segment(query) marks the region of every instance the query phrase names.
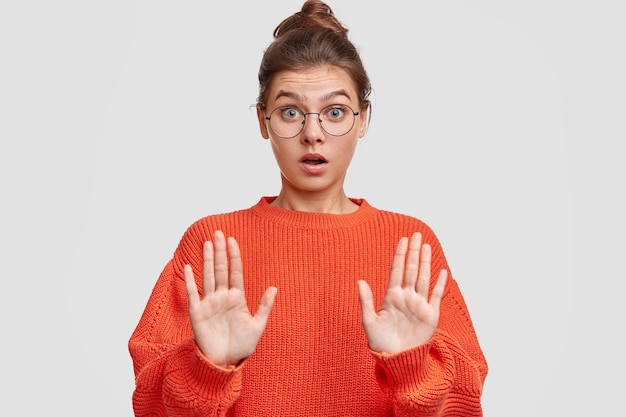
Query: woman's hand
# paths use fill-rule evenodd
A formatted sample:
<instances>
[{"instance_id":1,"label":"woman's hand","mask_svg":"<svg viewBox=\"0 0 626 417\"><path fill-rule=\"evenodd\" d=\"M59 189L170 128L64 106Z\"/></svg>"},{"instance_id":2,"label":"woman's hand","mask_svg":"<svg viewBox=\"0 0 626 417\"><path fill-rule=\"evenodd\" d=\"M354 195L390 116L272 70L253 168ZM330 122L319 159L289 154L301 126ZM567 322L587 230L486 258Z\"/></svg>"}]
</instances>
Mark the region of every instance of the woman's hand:
<instances>
[{"instance_id":1,"label":"woman's hand","mask_svg":"<svg viewBox=\"0 0 626 417\"><path fill-rule=\"evenodd\" d=\"M370 348L377 352L393 354L415 347L428 341L432 336L438 324L440 303L447 279L447 271L441 269L429 301L428 297L431 269L431 247L427 244L422 245L422 237L420 233L414 233L410 240L405 237L401 238L396 248L392 264L388 287L380 308L376 312L371 288L363 279L358 282L359 295L362 311L363 324Z\"/></svg>"},{"instance_id":2,"label":"woman's hand","mask_svg":"<svg viewBox=\"0 0 626 417\"><path fill-rule=\"evenodd\" d=\"M203 294L201 299L197 288L191 266L185 264L184 273L186 287L189 298L189 315L196 342L203 354L216 365L224 367L235 365L253 353L265 329L268 317L272 309L277 291L276 287L268 287L261 299L255 315L252 316L247 306L243 282L243 271L239 248L235 239L231 236L226 240L222 231L215 231L214 240L205 242L203 249ZM227 262L230 257L230 268Z\"/></svg>"}]
</instances>

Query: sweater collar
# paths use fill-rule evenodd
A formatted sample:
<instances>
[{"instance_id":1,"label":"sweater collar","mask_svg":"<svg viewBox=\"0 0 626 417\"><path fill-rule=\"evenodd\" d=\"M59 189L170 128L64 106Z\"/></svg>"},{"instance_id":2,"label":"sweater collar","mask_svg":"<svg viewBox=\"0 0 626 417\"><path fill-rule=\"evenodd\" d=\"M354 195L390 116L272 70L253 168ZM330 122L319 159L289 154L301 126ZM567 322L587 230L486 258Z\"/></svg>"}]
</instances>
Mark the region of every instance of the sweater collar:
<instances>
[{"instance_id":1,"label":"sweater collar","mask_svg":"<svg viewBox=\"0 0 626 417\"><path fill-rule=\"evenodd\" d=\"M264 196L250 209L258 216L275 223L279 223L303 229L335 229L351 227L355 226L364 222L376 214L378 210L373 207L364 199L349 198L360 207L352 213L344 214L335 214L299 211L286 209L270 205L270 204L277 196Z\"/></svg>"}]
</instances>

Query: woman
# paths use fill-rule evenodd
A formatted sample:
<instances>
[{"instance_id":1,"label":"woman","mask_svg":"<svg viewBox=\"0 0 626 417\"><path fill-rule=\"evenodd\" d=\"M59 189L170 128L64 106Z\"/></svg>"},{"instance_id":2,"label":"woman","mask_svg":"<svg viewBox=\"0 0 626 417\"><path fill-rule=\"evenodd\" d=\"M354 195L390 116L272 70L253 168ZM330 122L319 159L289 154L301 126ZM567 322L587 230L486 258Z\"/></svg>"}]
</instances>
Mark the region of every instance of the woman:
<instances>
[{"instance_id":1,"label":"woman","mask_svg":"<svg viewBox=\"0 0 626 417\"><path fill-rule=\"evenodd\" d=\"M301 11L284 20L274 31L275 39L264 54L259 73L258 120L262 137L270 142L281 173L282 188L278 196L263 197L253 207L229 213L206 216L189 227L155 285L143 315L129 342L136 378L133 404L136 415L191 416L476 416L482 415L481 397L487 366L460 290L452 276L437 237L427 225L413 217L374 208L363 199L349 198L343 190L344 179L355 149L368 126L370 83L358 54L344 28L327 5L317 0L308 0Z\"/></svg>"}]
</instances>

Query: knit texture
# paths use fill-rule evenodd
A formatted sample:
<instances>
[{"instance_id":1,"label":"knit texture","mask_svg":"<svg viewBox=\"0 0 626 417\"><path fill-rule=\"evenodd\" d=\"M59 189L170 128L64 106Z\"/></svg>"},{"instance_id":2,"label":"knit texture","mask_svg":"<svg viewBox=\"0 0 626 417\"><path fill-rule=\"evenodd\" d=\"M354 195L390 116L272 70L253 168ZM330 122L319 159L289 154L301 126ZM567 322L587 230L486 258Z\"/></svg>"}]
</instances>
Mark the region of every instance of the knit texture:
<instances>
[{"instance_id":1,"label":"knit texture","mask_svg":"<svg viewBox=\"0 0 626 417\"><path fill-rule=\"evenodd\" d=\"M432 287L440 270L449 268L438 239L426 223L409 216L376 209L363 200L352 200L361 206L353 213L341 215L292 211L268 205L275 197L264 197L251 208L230 213L211 215L197 221L189 227L156 283L143 314L128 343L137 382L132 401L136 416L373 416L482 416L481 395L488 368L458 285L450 273L441 306L439 326L431 340L423 345L392 355L370 351L362 325L356 280L365 279L373 290L376 306L380 305L386 290L394 251L399 239L418 231L432 247ZM252 313L265 289L271 285L278 287L278 294L265 331L254 354L232 369L219 368L206 359L196 346L189 321L183 271L185 263L192 266L197 283L201 288L203 242L211 239L217 229L236 239L241 249L246 296Z\"/></svg>"}]
</instances>

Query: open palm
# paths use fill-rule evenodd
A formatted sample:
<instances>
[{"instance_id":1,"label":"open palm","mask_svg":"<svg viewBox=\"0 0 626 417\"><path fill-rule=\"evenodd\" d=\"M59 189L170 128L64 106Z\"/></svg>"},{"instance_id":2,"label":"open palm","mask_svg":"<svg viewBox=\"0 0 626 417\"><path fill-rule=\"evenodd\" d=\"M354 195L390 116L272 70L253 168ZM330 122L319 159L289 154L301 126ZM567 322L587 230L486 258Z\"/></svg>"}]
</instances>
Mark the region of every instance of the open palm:
<instances>
[{"instance_id":1,"label":"open palm","mask_svg":"<svg viewBox=\"0 0 626 417\"><path fill-rule=\"evenodd\" d=\"M235 365L253 353L265 329L268 317L272 309L277 291L276 287L269 287L262 296L255 315L251 315L247 305L243 282L243 271L239 247L235 239L230 236L227 240L221 231L215 231L214 240L205 242L203 249L203 277L202 281L203 295L200 297L191 266L187 264L184 269L185 280L189 301L189 315L196 342L203 354L215 364L225 367Z\"/></svg>"},{"instance_id":2,"label":"open palm","mask_svg":"<svg viewBox=\"0 0 626 417\"><path fill-rule=\"evenodd\" d=\"M402 237L397 245L392 264L387 290L379 309L375 309L371 287L363 279L358 282L363 324L370 348L375 351L393 354L403 351L427 342L433 335L439 320L439 309L447 278L447 271L441 269L429 300L428 296L431 271L431 247L427 244L422 245L422 237L420 233L414 233L410 239Z\"/></svg>"}]
</instances>

